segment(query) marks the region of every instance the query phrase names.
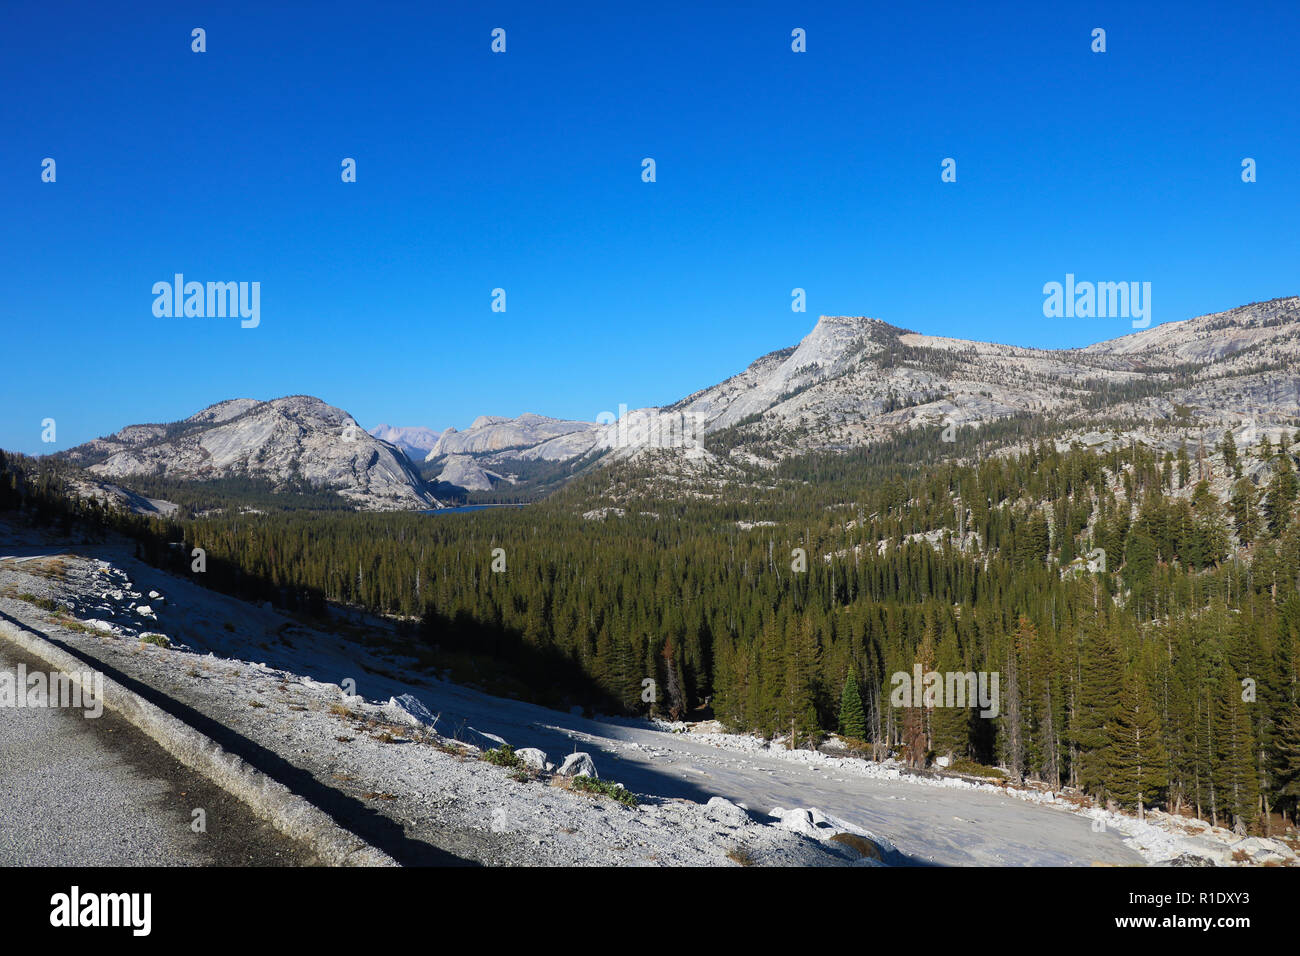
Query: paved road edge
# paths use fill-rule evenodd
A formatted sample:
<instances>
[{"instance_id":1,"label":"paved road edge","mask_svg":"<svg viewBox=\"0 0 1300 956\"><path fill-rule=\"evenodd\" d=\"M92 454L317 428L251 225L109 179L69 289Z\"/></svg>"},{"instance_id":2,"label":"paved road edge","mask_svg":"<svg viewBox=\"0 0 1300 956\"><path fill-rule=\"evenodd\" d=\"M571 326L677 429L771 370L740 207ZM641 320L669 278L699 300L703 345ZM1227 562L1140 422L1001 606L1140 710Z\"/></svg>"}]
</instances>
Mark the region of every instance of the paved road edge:
<instances>
[{"instance_id":1,"label":"paved road edge","mask_svg":"<svg viewBox=\"0 0 1300 956\"><path fill-rule=\"evenodd\" d=\"M288 787L225 750L214 740L104 674L102 688L103 704L138 728L179 761L203 775L249 806L256 815L266 820L284 834L309 846L324 862L336 866L399 866L393 858L338 824L335 820ZM79 682L79 675L86 671L88 663L56 645L38 633L0 620L0 636Z\"/></svg>"}]
</instances>

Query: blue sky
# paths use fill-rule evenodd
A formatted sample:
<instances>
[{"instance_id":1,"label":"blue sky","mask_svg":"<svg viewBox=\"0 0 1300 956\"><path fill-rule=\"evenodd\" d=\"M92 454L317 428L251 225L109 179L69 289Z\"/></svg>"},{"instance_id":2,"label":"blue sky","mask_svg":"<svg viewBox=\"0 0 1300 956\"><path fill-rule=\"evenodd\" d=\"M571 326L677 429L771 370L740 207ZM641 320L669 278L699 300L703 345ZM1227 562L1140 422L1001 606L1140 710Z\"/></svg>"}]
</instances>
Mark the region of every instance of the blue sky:
<instances>
[{"instance_id":1,"label":"blue sky","mask_svg":"<svg viewBox=\"0 0 1300 956\"><path fill-rule=\"evenodd\" d=\"M0 446L36 454L70 446L133 422L178 420L221 398L314 394L353 413L361 423L465 427L476 415L532 412L591 420L602 410L666 403L737 372L760 354L798 342L821 314L869 315L923 332L1052 347L1080 345L1131 332L1127 318L1044 319L1042 285L1073 272L1080 280L1149 281L1156 324L1300 291L1298 4L713 4L139 3L5 4L0 16L0 317L5 345L0 387ZM233 319L154 317L152 285L179 272L193 280L261 282L261 326L247 330ZM41 419L57 419L58 443L40 443ZM357 159L357 183L340 182L342 158ZM506 28L507 53L490 52L492 28ZM939 181L944 157L957 159L957 183ZM207 30L207 53L191 52L191 28ZM791 312L792 288L807 289L807 313ZM1241 182L1242 158L1257 160L1258 182ZM1107 30L1107 52L1090 51L1092 28ZM807 53L790 51L793 28L807 30ZM41 182L42 158L56 159L57 182ZM657 182L641 182L642 158L656 159ZM495 287L506 289L507 312L490 311Z\"/></svg>"}]
</instances>

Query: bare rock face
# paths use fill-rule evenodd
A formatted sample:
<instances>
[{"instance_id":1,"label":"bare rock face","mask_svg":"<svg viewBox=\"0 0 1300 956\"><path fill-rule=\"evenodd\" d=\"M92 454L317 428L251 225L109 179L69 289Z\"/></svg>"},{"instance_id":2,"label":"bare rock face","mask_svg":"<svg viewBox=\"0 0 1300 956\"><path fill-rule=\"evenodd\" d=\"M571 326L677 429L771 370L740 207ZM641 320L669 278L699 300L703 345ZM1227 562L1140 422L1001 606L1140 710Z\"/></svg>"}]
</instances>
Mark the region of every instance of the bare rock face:
<instances>
[{"instance_id":1,"label":"bare rock face","mask_svg":"<svg viewBox=\"0 0 1300 956\"><path fill-rule=\"evenodd\" d=\"M983 425L1016 416L1049 417L1067 436L1102 418L1150 423L1140 437L1126 424L1124 436L1168 445L1174 430L1197 426L1214 439L1226 429L1254 434L1300 416L1300 298L1290 296L1179 322L1170 322L1081 349L1039 349L920 334L865 316L822 316L801 343L760 357L740 373L664 407L625 410L614 424L565 421L529 414L514 419L482 415L464 432L449 427L426 455L426 462L445 458L443 480L478 490L491 486L493 473L510 474L514 462L574 462L589 457L607 463L637 457L667 475L724 474L731 464L769 465L782 458L818 450L839 450L871 444L915 428L942 430ZM702 439L726 431L725 450L713 454ZM1099 329L1112 320L1122 329L1127 320L1097 319Z\"/></svg>"},{"instance_id":2,"label":"bare rock face","mask_svg":"<svg viewBox=\"0 0 1300 956\"><path fill-rule=\"evenodd\" d=\"M484 469L475 463L474 459L464 455L451 455L445 461L443 469L437 477L437 481L447 483L471 491L489 491L504 479L501 475Z\"/></svg>"},{"instance_id":3,"label":"bare rock face","mask_svg":"<svg viewBox=\"0 0 1300 956\"><path fill-rule=\"evenodd\" d=\"M1170 322L1083 349L1055 350L1035 349L917 334L872 318L823 316L799 345L763 356L739 374L684 399L664 411L703 415L706 435L733 427L739 435L733 449L761 443L778 457L810 450L867 444L908 428L976 425L1015 415L1048 415L1065 425L1105 415L1160 423L1178 418L1233 427L1248 420L1266 422L1300 414L1300 386L1293 371L1300 362L1300 299L1291 296L1180 322Z\"/></svg>"},{"instance_id":4,"label":"bare rock face","mask_svg":"<svg viewBox=\"0 0 1300 956\"><path fill-rule=\"evenodd\" d=\"M334 491L362 510L396 510L438 507L405 457L391 445L365 432L348 413L310 396L293 396L265 402L242 398L213 405L180 422L167 425L130 426L107 438L97 439L63 454L99 478L126 478L137 475L196 481L241 477L266 480L274 486L299 487L304 484Z\"/></svg>"},{"instance_id":5,"label":"bare rock face","mask_svg":"<svg viewBox=\"0 0 1300 956\"><path fill-rule=\"evenodd\" d=\"M561 420L527 413L513 419L494 416L480 416L464 432L451 428L445 430L436 444L424 459L429 462L448 455L496 453L509 449L533 449L554 439L593 433L600 427L594 423ZM586 444L586 451L594 444L594 435ZM575 455L562 454L555 456L557 460ZM566 452L572 450L579 454L584 453L567 447Z\"/></svg>"}]
</instances>

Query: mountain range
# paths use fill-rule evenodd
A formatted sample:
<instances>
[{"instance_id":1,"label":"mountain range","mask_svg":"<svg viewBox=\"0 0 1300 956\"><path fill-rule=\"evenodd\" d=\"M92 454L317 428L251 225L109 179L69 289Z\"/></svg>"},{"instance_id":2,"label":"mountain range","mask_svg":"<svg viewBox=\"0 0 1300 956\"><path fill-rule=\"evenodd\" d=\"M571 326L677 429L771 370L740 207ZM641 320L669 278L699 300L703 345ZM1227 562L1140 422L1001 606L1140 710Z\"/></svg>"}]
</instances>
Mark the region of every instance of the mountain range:
<instances>
[{"instance_id":1,"label":"mountain range","mask_svg":"<svg viewBox=\"0 0 1300 956\"><path fill-rule=\"evenodd\" d=\"M394 445L402 450L413 461L421 461L438 441L440 436L438 432L424 427L404 427L381 424L368 431L372 436Z\"/></svg>"},{"instance_id":2,"label":"mountain range","mask_svg":"<svg viewBox=\"0 0 1300 956\"><path fill-rule=\"evenodd\" d=\"M379 426L366 433L348 413L309 396L221 401L180 422L164 425L133 425L60 454L107 483L142 475L194 481L242 476L287 488L301 483L335 491L356 508L379 510L439 507L425 478L466 490L489 491L504 482L525 484L529 465L573 462L575 470L664 447L683 453L657 457L661 468L687 467L691 457L722 467L763 468L794 455L868 445L909 429L979 425L1018 416L1036 417L1065 434L1110 441L1115 434L1156 442L1195 430L1212 439L1226 429L1293 422L1300 414L1300 298L1290 296L1147 329L1080 349L1045 350L921 334L869 317L823 316L799 344L763 355L739 373L661 408L636 409L614 422L581 422L528 414L515 418L481 415L465 431Z\"/></svg>"}]
</instances>

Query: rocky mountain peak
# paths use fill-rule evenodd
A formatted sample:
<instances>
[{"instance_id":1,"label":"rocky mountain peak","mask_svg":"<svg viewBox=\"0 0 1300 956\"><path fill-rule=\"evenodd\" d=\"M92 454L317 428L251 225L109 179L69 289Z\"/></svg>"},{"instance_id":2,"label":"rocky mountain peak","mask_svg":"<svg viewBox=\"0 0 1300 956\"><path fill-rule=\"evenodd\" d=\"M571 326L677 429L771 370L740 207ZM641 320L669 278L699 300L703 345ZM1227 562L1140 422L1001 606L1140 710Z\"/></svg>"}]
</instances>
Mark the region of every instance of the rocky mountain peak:
<instances>
[{"instance_id":1,"label":"rocky mountain peak","mask_svg":"<svg viewBox=\"0 0 1300 956\"><path fill-rule=\"evenodd\" d=\"M131 426L106 439L97 439L62 454L101 479L124 479L137 474L189 482L248 477L285 487L304 482L318 488L332 490L360 508L380 511L436 506L406 458L389 445L361 429L349 413L312 396L296 395L263 402L245 399L217 403L181 421L167 425Z\"/></svg>"}]
</instances>

